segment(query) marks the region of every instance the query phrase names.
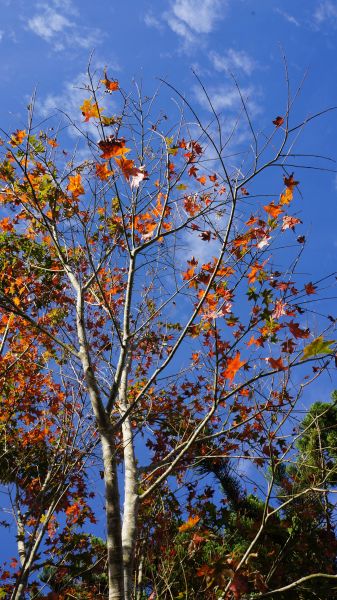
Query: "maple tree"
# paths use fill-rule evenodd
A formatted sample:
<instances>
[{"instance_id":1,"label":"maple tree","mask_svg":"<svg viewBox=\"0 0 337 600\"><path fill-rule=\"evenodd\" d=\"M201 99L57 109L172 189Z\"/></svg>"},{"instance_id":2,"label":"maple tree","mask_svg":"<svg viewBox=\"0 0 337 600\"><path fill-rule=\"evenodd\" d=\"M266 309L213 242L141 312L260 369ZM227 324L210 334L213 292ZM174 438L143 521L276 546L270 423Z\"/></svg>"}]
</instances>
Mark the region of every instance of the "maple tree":
<instances>
[{"instance_id":1,"label":"maple tree","mask_svg":"<svg viewBox=\"0 0 337 600\"><path fill-rule=\"evenodd\" d=\"M182 111L177 126L161 113L155 114L154 100L123 92L118 82L105 75L96 83L89 70L88 96L79 109L87 152L84 161L68 156L54 130L35 133L31 105L28 128L3 136L1 151L0 287L1 375L3 382L3 401L0 415L3 483L7 487L17 528L18 560L2 570L2 592L14 600L31 593L43 596L43 581L50 585L49 599L107 597L111 600L171 597L167 574L175 569L178 556L194 556L188 567L193 597L239 599L250 593L270 596L283 579L276 567L274 581L265 568L274 529L278 529L280 551L285 540L288 504L296 507L297 498L314 493L326 499L327 492L323 477L290 494L289 500L279 503L280 471L287 460L297 461L299 429L292 427L307 387L331 366L335 357L334 317L326 314L313 329L308 318L306 299L320 294L320 283L298 277L296 267L306 239L295 232L302 222L296 217L299 181L286 165L292 161L292 143L300 124L290 125L291 98L283 115L270 120L270 131L259 138L253 128L246 103L241 97L254 142L244 167L224 158L228 141L206 90L201 84L218 130L204 124L189 101L173 88ZM103 478L105 497L107 568L101 542L86 531L87 523L95 521L92 498L98 485L89 481L88 471L95 469L96 482ZM267 476L258 496L251 496L237 485L228 468L235 463L249 462L257 479ZM218 523L209 476L217 476L232 511L222 511ZM265 170L280 166L269 204L258 189ZM110 95L120 100L119 114L108 116ZM293 244L293 256L276 248L281 238ZM290 584L295 588L301 571L290 572ZM86 124L95 124L99 140L92 138ZM328 569L309 576L335 577ZM174 588L177 597L187 597L184 591ZM200 468L209 474L200 482ZM195 124L191 135L190 117Z\"/></svg>"}]
</instances>

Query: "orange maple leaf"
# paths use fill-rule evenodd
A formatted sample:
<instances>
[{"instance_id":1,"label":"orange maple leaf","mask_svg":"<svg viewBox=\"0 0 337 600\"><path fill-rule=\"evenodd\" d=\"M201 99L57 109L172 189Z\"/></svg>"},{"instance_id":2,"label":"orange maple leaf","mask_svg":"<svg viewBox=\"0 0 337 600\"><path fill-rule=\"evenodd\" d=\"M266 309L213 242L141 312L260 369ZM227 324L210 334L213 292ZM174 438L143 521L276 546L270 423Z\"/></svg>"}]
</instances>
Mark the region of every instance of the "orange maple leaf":
<instances>
[{"instance_id":1,"label":"orange maple leaf","mask_svg":"<svg viewBox=\"0 0 337 600\"><path fill-rule=\"evenodd\" d=\"M291 201L293 198L293 192L291 188L286 188L286 190L281 194L280 199L280 205L288 205Z\"/></svg>"},{"instance_id":2,"label":"orange maple leaf","mask_svg":"<svg viewBox=\"0 0 337 600\"><path fill-rule=\"evenodd\" d=\"M59 147L58 146L58 144L55 138L51 138L47 140L49 145L53 148Z\"/></svg>"},{"instance_id":3,"label":"orange maple leaf","mask_svg":"<svg viewBox=\"0 0 337 600\"><path fill-rule=\"evenodd\" d=\"M200 518L199 516L194 516L196 517L189 517L189 519L182 525L177 529L181 532L189 531L187 530L191 529L199 522Z\"/></svg>"},{"instance_id":4,"label":"orange maple leaf","mask_svg":"<svg viewBox=\"0 0 337 600\"><path fill-rule=\"evenodd\" d=\"M240 358L240 353L238 350L234 358L232 358L228 359L227 366L225 370L223 372L223 376L231 381L233 380L236 374L241 367L246 364L247 361L241 361Z\"/></svg>"},{"instance_id":5,"label":"orange maple leaf","mask_svg":"<svg viewBox=\"0 0 337 600\"><path fill-rule=\"evenodd\" d=\"M197 200L197 195L191 195L189 196L185 196L184 199L184 208L187 213L191 216L194 217L201 209L201 205Z\"/></svg>"},{"instance_id":6,"label":"orange maple leaf","mask_svg":"<svg viewBox=\"0 0 337 600\"><path fill-rule=\"evenodd\" d=\"M15 229L9 217L5 217L1 220L0 221L0 227L3 231L7 231L10 232L15 231Z\"/></svg>"},{"instance_id":7,"label":"orange maple leaf","mask_svg":"<svg viewBox=\"0 0 337 600\"><path fill-rule=\"evenodd\" d=\"M67 190L71 192L75 198L82 194L84 194L84 190L83 186L81 182L81 174L79 173L73 176L69 176L69 183L67 187Z\"/></svg>"},{"instance_id":8,"label":"orange maple leaf","mask_svg":"<svg viewBox=\"0 0 337 600\"><path fill-rule=\"evenodd\" d=\"M105 163L103 164L96 164L95 166L96 172L96 176L100 178L101 180L105 180L109 177L113 175L113 171L108 169L107 164Z\"/></svg>"},{"instance_id":9,"label":"orange maple leaf","mask_svg":"<svg viewBox=\"0 0 337 600\"><path fill-rule=\"evenodd\" d=\"M111 136L105 140L101 140L98 145L103 152L100 158L109 159L113 157L123 156L131 150L125 147L125 139L123 138L118 139L113 136Z\"/></svg>"},{"instance_id":10,"label":"orange maple leaf","mask_svg":"<svg viewBox=\"0 0 337 600\"><path fill-rule=\"evenodd\" d=\"M103 108L99 108L96 102L92 102L91 99L86 99L81 106L80 109L82 113L85 118L85 122L87 122L92 118L99 118L100 114L104 109Z\"/></svg>"},{"instance_id":11,"label":"orange maple leaf","mask_svg":"<svg viewBox=\"0 0 337 600\"><path fill-rule=\"evenodd\" d=\"M135 167L134 162L132 159L126 159L123 155L120 159L116 158L115 159L115 160L122 172L125 178L129 181L131 177L137 177L141 172L143 175L144 179L145 173L146 172L142 171L143 167L139 168Z\"/></svg>"},{"instance_id":12,"label":"orange maple leaf","mask_svg":"<svg viewBox=\"0 0 337 600\"><path fill-rule=\"evenodd\" d=\"M299 183L299 181L294 180L293 173L288 177L284 177L284 183L286 187L286 190L281 194L280 199L280 203L281 205L285 204L289 204L293 197L293 193L294 187L296 187Z\"/></svg>"},{"instance_id":13,"label":"orange maple leaf","mask_svg":"<svg viewBox=\"0 0 337 600\"><path fill-rule=\"evenodd\" d=\"M247 343L246 343L248 347L249 347L254 344L258 346L260 345L259 341L253 336L255 335L252 335Z\"/></svg>"},{"instance_id":14,"label":"orange maple leaf","mask_svg":"<svg viewBox=\"0 0 337 600\"><path fill-rule=\"evenodd\" d=\"M104 71L104 79L101 80L101 83L103 83L105 87L107 92L110 93L119 89L119 84L117 80L110 80L107 75L107 73L108 72Z\"/></svg>"},{"instance_id":15,"label":"orange maple leaf","mask_svg":"<svg viewBox=\"0 0 337 600\"><path fill-rule=\"evenodd\" d=\"M280 205L275 205L274 202L269 203L271 204L266 205L263 207L266 212L271 215L272 218L277 218L278 215L284 211L278 206Z\"/></svg>"},{"instance_id":16,"label":"orange maple leaf","mask_svg":"<svg viewBox=\"0 0 337 600\"><path fill-rule=\"evenodd\" d=\"M27 134L25 130L17 130L11 135L10 144L13 146L17 146L21 144L23 140L27 135Z\"/></svg>"},{"instance_id":17,"label":"orange maple leaf","mask_svg":"<svg viewBox=\"0 0 337 600\"><path fill-rule=\"evenodd\" d=\"M189 176L193 176L196 177L198 170L198 168L196 166L192 165L189 170L188 173Z\"/></svg>"},{"instance_id":18,"label":"orange maple leaf","mask_svg":"<svg viewBox=\"0 0 337 600\"><path fill-rule=\"evenodd\" d=\"M251 270L248 274L247 276L250 284L255 282L257 273L260 271L261 267L261 265L257 263L255 263L251 268Z\"/></svg>"}]
</instances>

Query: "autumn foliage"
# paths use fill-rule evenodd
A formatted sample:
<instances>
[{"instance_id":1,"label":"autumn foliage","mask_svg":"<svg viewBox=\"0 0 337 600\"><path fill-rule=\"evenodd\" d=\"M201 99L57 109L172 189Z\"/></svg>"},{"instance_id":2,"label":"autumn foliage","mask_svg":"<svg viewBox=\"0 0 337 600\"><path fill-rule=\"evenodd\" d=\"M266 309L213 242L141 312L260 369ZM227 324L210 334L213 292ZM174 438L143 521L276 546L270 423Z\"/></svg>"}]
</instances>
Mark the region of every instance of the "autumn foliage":
<instances>
[{"instance_id":1,"label":"autumn foliage","mask_svg":"<svg viewBox=\"0 0 337 600\"><path fill-rule=\"evenodd\" d=\"M28 128L2 136L0 171L1 186L0 257L1 406L0 411L1 483L8 495L11 523L15 523L18 552L2 566L0 594L14 600L36 595L41 598L108 598L112 600L187 598L235 600L266 595L289 584L296 590L300 576L335 575L336 546L329 489L334 461L301 479L295 465L306 461L296 407L306 405L306 389L335 363L334 315L322 313L313 326L306 300L320 298L321 283L297 274L297 262L306 242L301 227L300 177L282 161L282 172L274 170L273 188L262 192L264 171L279 164L280 155L292 159L292 137L288 113L270 120L270 128L247 162L246 171L224 158L225 140L205 125L191 104L175 89L182 111L177 126L139 95L127 94L106 72L95 84L91 76L88 94L79 108L86 156L82 161L62 147L68 142L53 131L36 133L31 113ZM283 549L288 545L291 558L297 561L302 547L327 546L332 549L321 555L312 549L312 562L301 560L293 571ZM100 487L105 491L105 518L100 503ZM96 126L97 138L92 138L87 124ZM303 523L295 523L301 511Z\"/></svg>"}]
</instances>

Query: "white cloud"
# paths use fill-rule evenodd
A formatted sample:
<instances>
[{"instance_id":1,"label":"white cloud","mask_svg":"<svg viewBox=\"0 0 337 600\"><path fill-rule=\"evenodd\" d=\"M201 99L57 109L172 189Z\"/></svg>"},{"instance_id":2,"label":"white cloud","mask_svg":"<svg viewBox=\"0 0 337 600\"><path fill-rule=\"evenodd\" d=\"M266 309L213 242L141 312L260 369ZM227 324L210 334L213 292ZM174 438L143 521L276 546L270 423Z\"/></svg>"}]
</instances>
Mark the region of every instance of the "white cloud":
<instances>
[{"instance_id":1,"label":"white cloud","mask_svg":"<svg viewBox=\"0 0 337 600\"><path fill-rule=\"evenodd\" d=\"M39 3L36 5L37 11L27 22L27 28L52 46L54 50L59 51L67 47L90 49L99 43L102 36L101 31L96 28L80 25L78 22L78 15L76 10L70 0L54 0L50 3Z\"/></svg>"},{"instance_id":2,"label":"white cloud","mask_svg":"<svg viewBox=\"0 0 337 600\"><path fill-rule=\"evenodd\" d=\"M185 263L187 255L189 257L193 256L199 263L201 265L210 261L212 261L213 257L219 255L219 241L211 239L211 241L209 242L202 241L200 237L200 233L194 232L192 233L186 233L184 237L184 247L181 249L180 256L182 263Z\"/></svg>"},{"instance_id":3,"label":"white cloud","mask_svg":"<svg viewBox=\"0 0 337 600\"><path fill-rule=\"evenodd\" d=\"M221 84L217 86L209 87L207 91L215 111L220 112L225 110L237 113L242 110L242 103L237 89L228 85ZM255 100L257 96L257 91L253 86L241 89L241 94L249 109L251 114L257 114L259 111L259 107ZM203 91L200 87L195 87L194 91L198 102L204 109L211 110L207 99Z\"/></svg>"},{"instance_id":4,"label":"white cloud","mask_svg":"<svg viewBox=\"0 0 337 600\"><path fill-rule=\"evenodd\" d=\"M329 0L323 0L318 4L313 16L314 20L318 26L327 21L335 23L337 22L337 7L336 3Z\"/></svg>"},{"instance_id":5,"label":"white cloud","mask_svg":"<svg viewBox=\"0 0 337 600\"><path fill-rule=\"evenodd\" d=\"M4 31L2 30L0 30L0 42L2 40L4 35Z\"/></svg>"},{"instance_id":6,"label":"white cloud","mask_svg":"<svg viewBox=\"0 0 337 600\"><path fill-rule=\"evenodd\" d=\"M169 11L165 12L163 16L169 26L175 33L184 38L184 42L193 42L198 34L208 34L212 32L219 21L224 17L228 2L228 0L174 0Z\"/></svg>"},{"instance_id":7,"label":"white cloud","mask_svg":"<svg viewBox=\"0 0 337 600\"><path fill-rule=\"evenodd\" d=\"M70 121L79 125L81 121L82 121L80 107L84 99L90 96L89 92L83 89L86 81L86 77L84 73L80 73L73 81L65 83L62 91L58 94L48 94L42 101L38 100L36 108L39 115L44 118L49 118L59 111L68 117Z\"/></svg>"},{"instance_id":8,"label":"white cloud","mask_svg":"<svg viewBox=\"0 0 337 600\"><path fill-rule=\"evenodd\" d=\"M256 67L255 61L245 52L232 49L229 49L225 55L221 55L214 51L210 52L209 57L214 67L218 71L242 71L249 76Z\"/></svg>"},{"instance_id":9,"label":"white cloud","mask_svg":"<svg viewBox=\"0 0 337 600\"><path fill-rule=\"evenodd\" d=\"M148 13L146 13L144 17L144 22L148 27L152 27L156 29L161 30L163 29L163 26L157 17L156 17L150 12Z\"/></svg>"},{"instance_id":10,"label":"white cloud","mask_svg":"<svg viewBox=\"0 0 337 600\"><path fill-rule=\"evenodd\" d=\"M209 33L213 30L216 23L221 16L227 4L222 0L176 0L172 6L172 13L177 19L185 24L193 31L197 33Z\"/></svg>"},{"instance_id":11,"label":"white cloud","mask_svg":"<svg viewBox=\"0 0 337 600\"><path fill-rule=\"evenodd\" d=\"M65 17L47 6L45 6L43 12L34 16L34 17L28 20L28 28L46 41L50 41L55 36L67 28L71 27L71 22Z\"/></svg>"},{"instance_id":12,"label":"white cloud","mask_svg":"<svg viewBox=\"0 0 337 600\"><path fill-rule=\"evenodd\" d=\"M92 120L85 124L80 108L84 100L90 98L90 92L86 87L88 83L88 75L84 72L80 72L73 80L64 82L62 87L59 93L51 93L41 99L39 97L36 103L36 114L43 119L48 119L59 115L60 119L64 121L68 127L67 132L71 138L81 138L83 133L95 141L99 140L100 134L97 127ZM104 115L110 116L118 112L118 108L112 95L108 95L102 92L98 99L99 106L105 109ZM91 63L91 72L93 76L94 87L102 77L106 65L101 61L97 59ZM116 61L110 60L109 63L108 74L111 78L116 72L120 71L120 67Z\"/></svg>"},{"instance_id":13,"label":"white cloud","mask_svg":"<svg viewBox=\"0 0 337 600\"><path fill-rule=\"evenodd\" d=\"M279 14L286 20L290 23L296 26L300 26L300 24L298 20L292 15L278 8L276 8L275 11Z\"/></svg>"}]
</instances>

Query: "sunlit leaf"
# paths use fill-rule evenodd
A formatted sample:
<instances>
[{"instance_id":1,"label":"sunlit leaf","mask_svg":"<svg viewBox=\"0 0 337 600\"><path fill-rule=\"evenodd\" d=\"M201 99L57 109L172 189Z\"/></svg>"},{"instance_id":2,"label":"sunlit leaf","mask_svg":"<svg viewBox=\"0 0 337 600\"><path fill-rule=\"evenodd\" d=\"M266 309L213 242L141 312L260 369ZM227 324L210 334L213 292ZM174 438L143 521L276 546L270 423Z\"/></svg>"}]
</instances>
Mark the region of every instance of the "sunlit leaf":
<instances>
[{"instance_id":1,"label":"sunlit leaf","mask_svg":"<svg viewBox=\"0 0 337 600\"><path fill-rule=\"evenodd\" d=\"M80 108L84 117L85 117L85 122L87 122L92 118L99 118L100 114L104 109L102 108L99 109L97 103L92 101L91 99L86 99L83 103Z\"/></svg>"},{"instance_id":2,"label":"sunlit leaf","mask_svg":"<svg viewBox=\"0 0 337 600\"><path fill-rule=\"evenodd\" d=\"M107 92L110 93L119 89L119 84L117 80L111 80L108 78L106 70L104 72L104 79L101 80L101 82L105 87Z\"/></svg>"},{"instance_id":3,"label":"sunlit leaf","mask_svg":"<svg viewBox=\"0 0 337 600\"><path fill-rule=\"evenodd\" d=\"M302 360L303 360L322 354L330 354L334 350L330 347L337 342L334 340L324 340L323 336L320 336L315 339L309 344L305 347L302 356Z\"/></svg>"},{"instance_id":4,"label":"sunlit leaf","mask_svg":"<svg viewBox=\"0 0 337 600\"><path fill-rule=\"evenodd\" d=\"M84 188L81 181L81 174L79 173L73 176L69 176L69 183L66 189L72 193L74 197L78 197L79 195L84 194Z\"/></svg>"},{"instance_id":5,"label":"sunlit leaf","mask_svg":"<svg viewBox=\"0 0 337 600\"><path fill-rule=\"evenodd\" d=\"M241 360L240 353L238 350L234 358L230 358L227 362L227 366L223 373L223 376L231 381L233 380L236 374L242 366L246 364L247 361L243 360Z\"/></svg>"},{"instance_id":6,"label":"sunlit leaf","mask_svg":"<svg viewBox=\"0 0 337 600\"><path fill-rule=\"evenodd\" d=\"M102 151L101 158L105 159L109 159L115 157L123 156L131 150L125 146L125 138L116 138L113 136L111 136L105 140L98 141L98 145Z\"/></svg>"},{"instance_id":7,"label":"sunlit leaf","mask_svg":"<svg viewBox=\"0 0 337 600\"><path fill-rule=\"evenodd\" d=\"M184 532L189 530L193 528L200 520L200 518L199 516L195 516L193 517L189 517L189 519L182 525L177 529L181 532Z\"/></svg>"}]
</instances>

